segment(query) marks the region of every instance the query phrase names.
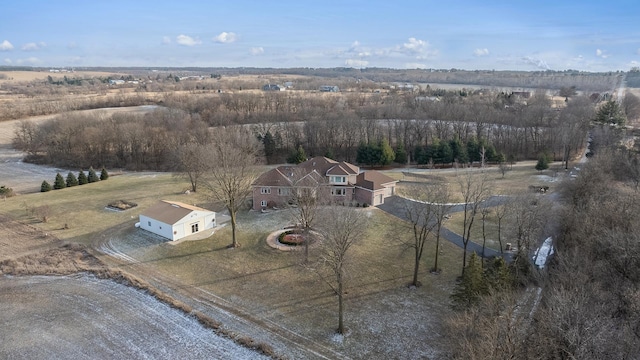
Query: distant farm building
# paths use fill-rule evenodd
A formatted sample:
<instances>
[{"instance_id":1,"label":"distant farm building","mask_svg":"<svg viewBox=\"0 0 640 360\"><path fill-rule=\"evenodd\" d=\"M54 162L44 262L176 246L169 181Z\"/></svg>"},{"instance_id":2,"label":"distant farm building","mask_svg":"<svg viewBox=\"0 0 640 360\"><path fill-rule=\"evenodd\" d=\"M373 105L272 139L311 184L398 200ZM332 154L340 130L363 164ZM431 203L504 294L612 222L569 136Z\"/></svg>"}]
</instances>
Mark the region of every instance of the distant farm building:
<instances>
[{"instance_id":1,"label":"distant farm building","mask_svg":"<svg viewBox=\"0 0 640 360\"><path fill-rule=\"evenodd\" d=\"M178 240L185 237L206 230L216 228L216 213L211 211L179 202L162 200L146 210L139 215L139 220L140 228L151 232L173 241Z\"/></svg>"},{"instance_id":2,"label":"distant farm building","mask_svg":"<svg viewBox=\"0 0 640 360\"><path fill-rule=\"evenodd\" d=\"M118 85L125 84L125 80L117 79L112 79L110 80L109 81L109 85Z\"/></svg>"},{"instance_id":3,"label":"distant farm building","mask_svg":"<svg viewBox=\"0 0 640 360\"><path fill-rule=\"evenodd\" d=\"M319 89L320 92L338 92L340 91L338 86L334 86L324 85L326 86L321 86Z\"/></svg>"}]
</instances>

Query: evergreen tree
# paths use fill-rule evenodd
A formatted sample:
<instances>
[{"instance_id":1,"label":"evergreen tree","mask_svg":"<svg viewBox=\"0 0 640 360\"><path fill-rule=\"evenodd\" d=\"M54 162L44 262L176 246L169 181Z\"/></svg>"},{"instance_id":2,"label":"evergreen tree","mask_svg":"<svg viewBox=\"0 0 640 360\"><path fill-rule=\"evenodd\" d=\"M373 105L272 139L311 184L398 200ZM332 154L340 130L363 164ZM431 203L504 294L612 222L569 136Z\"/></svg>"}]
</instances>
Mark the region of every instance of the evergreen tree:
<instances>
[{"instance_id":1,"label":"evergreen tree","mask_svg":"<svg viewBox=\"0 0 640 360\"><path fill-rule=\"evenodd\" d=\"M440 163L443 164L447 164L453 162L454 158L453 157L453 153L450 144L446 141L441 141L437 150L437 154L434 158L434 162Z\"/></svg>"},{"instance_id":2,"label":"evergreen tree","mask_svg":"<svg viewBox=\"0 0 640 360\"><path fill-rule=\"evenodd\" d=\"M452 156L453 160L454 160L461 164L465 164L469 161L467 152L466 148L459 139L452 139L449 143L452 152Z\"/></svg>"},{"instance_id":3,"label":"evergreen tree","mask_svg":"<svg viewBox=\"0 0 640 360\"><path fill-rule=\"evenodd\" d=\"M417 164L421 165L423 164L427 164L429 160L427 156L426 151L422 146L416 146L414 152L414 157L413 157Z\"/></svg>"},{"instance_id":4,"label":"evergreen tree","mask_svg":"<svg viewBox=\"0 0 640 360\"><path fill-rule=\"evenodd\" d=\"M52 190L51 186L47 181L43 181L41 185L41 192L47 192Z\"/></svg>"},{"instance_id":5,"label":"evergreen tree","mask_svg":"<svg viewBox=\"0 0 640 360\"><path fill-rule=\"evenodd\" d=\"M377 162L376 157L374 146L367 144L363 142L358 146L356 158L356 162L362 164L373 165Z\"/></svg>"},{"instance_id":6,"label":"evergreen tree","mask_svg":"<svg viewBox=\"0 0 640 360\"><path fill-rule=\"evenodd\" d=\"M484 277L480 258L474 253L472 253L462 275L459 279L455 287L451 296L454 308L461 310L465 309L472 305L477 304L482 296L488 293L488 289L486 281Z\"/></svg>"},{"instance_id":7,"label":"evergreen tree","mask_svg":"<svg viewBox=\"0 0 640 360\"><path fill-rule=\"evenodd\" d=\"M60 173L56 173L58 174L56 175L53 187L54 190L62 189L66 187L66 184L64 179Z\"/></svg>"},{"instance_id":8,"label":"evergreen tree","mask_svg":"<svg viewBox=\"0 0 640 360\"><path fill-rule=\"evenodd\" d=\"M71 187L79 185L79 183L77 179L73 173L71 172L69 172L66 179L66 185L67 187Z\"/></svg>"},{"instance_id":9,"label":"evergreen tree","mask_svg":"<svg viewBox=\"0 0 640 360\"><path fill-rule=\"evenodd\" d=\"M622 109L618 103L613 100L609 100L601 106L597 112L594 120L599 123L606 124L615 124L621 126L625 125L626 121L626 117Z\"/></svg>"},{"instance_id":10,"label":"evergreen tree","mask_svg":"<svg viewBox=\"0 0 640 360\"><path fill-rule=\"evenodd\" d=\"M535 165L535 169L539 171L545 170L549 168L548 160L546 155L540 153L537 164Z\"/></svg>"},{"instance_id":11,"label":"evergreen tree","mask_svg":"<svg viewBox=\"0 0 640 360\"><path fill-rule=\"evenodd\" d=\"M98 182L100 179L97 175L95 171L92 167L90 167L88 172L88 176L87 178L89 183Z\"/></svg>"},{"instance_id":12,"label":"evergreen tree","mask_svg":"<svg viewBox=\"0 0 640 360\"><path fill-rule=\"evenodd\" d=\"M99 179L102 180L107 180L109 177L109 175L106 169L103 167L101 170L100 176Z\"/></svg>"},{"instance_id":13,"label":"evergreen tree","mask_svg":"<svg viewBox=\"0 0 640 360\"><path fill-rule=\"evenodd\" d=\"M78 179L78 183L79 185L83 185L88 183L88 181L87 177L83 171L82 170L79 172Z\"/></svg>"},{"instance_id":14,"label":"evergreen tree","mask_svg":"<svg viewBox=\"0 0 640 360\"><path fill-rule=\"evenodd\" d=\"M269 158L275 154L276 148L276 144L273 135L269 132L271 131L267 131L265 135L262 137L262 141L264 146L265 157Z\"/></svg>"},{"instance_id":15,"label":"evergreen tree","mask_svg":"<svg viewBox=\"0 0 640 360\"><path fill-rule=\"evenodd\" d=\"M335 159L335 155L332 149L330 148L328 148L324 155L325 157L333 160Z\"/></svg>"},{"instance_id":16,"label":"evergreen tree","mask_svg":"<svg viewBox=\"0 0 640 360\"><path fill-rule=\"evenodd\" d=\"M472 138L468 140L466 145L468 158L470 162L477 162L481 161L480 147L480 143L478 142L477 138L473 137Z\"/></svg>"},{"instance_id":17,"label":"evergreen tree","mask_svg":"<svg viewBox=\"0 0 640 360\"><path fill-rule=\"evenodd\" d=\"M307 156L304 150L301 145L298 145L297 149L287 158L287 162L294 164L298 164L303 162L307 160Z\"/></svg>"},{"instance_id":18,"label":"evergreen tree","mask_svg":"<svg viewBox=\"0 0 640 360\"><path fill-rule=\"evenodd\" d=\"M513 286L513 277L507 264L503 257L496 257L487 265L487 269L485 271L485 276L487 284L490 288L499 291L505 290Z\"/></svg>"},{"instance_id":19,"label":"evergreen tree","mask_svg":"<svg viewBox=\"0 0 640 360\"><path fill-rule=\"evenodd\" d=\"M378 143L379 153L378 164L382 165L383 166L387 165L394 161L396 155L395 154L388 141L386 139L384 140L380 140Z\"/></svg>"},{"instance_id":20,"label":"evergreen tree","mask_svg":"<svg viewBox=\"0 0 640 360\"><path fill-rule=\"evenodd\" d=\"M402 143L401 143L396 146L395 153L395 162L401 164L406 164L408 160L408 156L404 146Z\"/></svg>"}]
</instances>

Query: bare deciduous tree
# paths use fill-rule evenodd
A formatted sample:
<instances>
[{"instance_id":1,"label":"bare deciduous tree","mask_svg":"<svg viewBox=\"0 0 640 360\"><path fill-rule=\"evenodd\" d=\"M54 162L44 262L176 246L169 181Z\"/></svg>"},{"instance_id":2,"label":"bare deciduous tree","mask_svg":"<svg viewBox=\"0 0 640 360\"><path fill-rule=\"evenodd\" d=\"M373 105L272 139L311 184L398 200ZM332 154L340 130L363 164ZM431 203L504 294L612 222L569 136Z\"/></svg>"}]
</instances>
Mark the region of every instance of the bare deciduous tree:
<instances>
[{"instance_id":1,"label":"bare deciduous tree","mask_svg":"<svg viewBox=\"0 0 640 360\"><path fill-rule=\"evenodd\" d=\"M496 217L497 223L497 231L498 231L497 235L500 249L500 253L503 254L502 235L502 229L503 221L508 211L508 207L504 205L500 205L494 208L494 213Z\"/></svg>"},{"instance_id":2,"label":"bare deciduous tree","mask_svg":"<svg viewBox=\"0 0 640 360\"><path fill-rule=\"evenodd\" d=\"M403 242L405 246L413 251L414 255L414 261L412 286L420 286L418 279L419 269L422 257L429 239L436 233L436 257L434 269L437 273L437 256L439 244L439 231L447 211L448 206L445 204L441 204L442 198L441 194L447 190L442 186L415 185L407 187L403 195L413 200L405 202L405 206L404 210L407 221L405 226L409 227L410 238Z\"/></svg>"},{"instance_id":3,"label":"bare deciduous tree","mask_svg":"<svg viewBox=\"0 0 640 360\"><path fill-rule=\"evenodd\" d=\"M292 213L297 223L302 229L305 238L304 245L304 263L308 262L309 256L309 234L315 221L321 206L328 204L330 188L326 185L325 177L318 173L314 170L310 172L303 168L296 167L291 169L291 174L290 178L292 182L291 190L291 202L295 207Z\"/></svg>"},{"instance_id":4,"label":"bare deciduous tree","mask_svg":"<svg viewBox=\"0 0 640 360\"><path fill-rule=\"evenodd\" d=\"M246 131L239 129L219 129L214 135L211 151L211 163L210 170L207 175L207 186L214 200L223 202L231 217L232 237L232 243L229 247L239 247L236 234L237 226L237 213L252 190L252 184L256 177L255 166L257 162L260 146L255 137Z\"/></svg>"},{"instance_id":5,"label":"bare deciduous tree","mask_svg":"<svg viewBox=\"0 0 640 360\"><path fill-rule=\"evenodd\" d=\"M343 318L344 318L344 301L346 274L347 267L350 259L350 248L364 236L366 225L365 210L358 210L349 207L333 206L323 208L323 215L319 227L324 238L323 240L320 258L321 267L328 271L333 281L326 280L338 297L338 324L337 333L344 334L345 330Z\"/></svg>"},{"instance_id":6,"label":"bare deciduous tree","mask_svg":"<svg viewBox=\"0 0 640 360\"><path fill-rule=\"evenodd\" d=\"M206 174L208 169L211 165L210 148L205 146L194 143L189 143L179 147L176 154L177 158L178 171L177 175L185 178L189 180L191 188L191 191L196 192L201 178Z\"/></svg>"},{"instance_id":7,"label":"bare deciduous tree","mask_svg":"<svg viewBox=\"0 0 640 360\"><path fill-rule=\"evenodd\" d=\"M469 170L458 177L458 182L463 200L463 233L462 237L463 243L463 257L462 270L463 274L466 266L467 248L470 238L471 230L476 216L481 208L483 202L488 196L488 189L487 174L484 172L477 172Z\"/></svg>"},{"instance_id":8,"label":"bare deciduous tree","mask_svg":"<svg viewBox=\"0 0 640 360\"><path fill-rule=\"evenodd\" d=\"M454 359L492 360L497 359L520 359L525 358L526 343L528 339L529 321L527 311L523 311L522 306L518 301L520 297L518 293L508 291L491 294L482 298L480 304L464 311L456 313L446 319L445 324L445 330L449 355Z\"/></svg>"}]
</instances>

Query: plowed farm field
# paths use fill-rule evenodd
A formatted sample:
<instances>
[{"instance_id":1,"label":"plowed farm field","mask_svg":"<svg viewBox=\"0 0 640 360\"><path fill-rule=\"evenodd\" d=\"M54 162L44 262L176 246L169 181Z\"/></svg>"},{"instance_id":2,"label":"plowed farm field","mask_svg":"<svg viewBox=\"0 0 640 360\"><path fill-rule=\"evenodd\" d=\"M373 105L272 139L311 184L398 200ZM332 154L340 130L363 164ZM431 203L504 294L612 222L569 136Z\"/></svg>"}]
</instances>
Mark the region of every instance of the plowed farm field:
<instances>
[{"instance_id":1,"label":"plowed farm field","mask_svg":"<svg viewBox=\"0 0 640 360\"><path fill-rule=\"evenodd\" d=\"M101 280L89 275L0 277L0 339L0 359L143 359L269 359L263 355L244 347L201 326L196 319L159 301L142 291L122 285L110 280Z\"/></svg>"}]
</instances>

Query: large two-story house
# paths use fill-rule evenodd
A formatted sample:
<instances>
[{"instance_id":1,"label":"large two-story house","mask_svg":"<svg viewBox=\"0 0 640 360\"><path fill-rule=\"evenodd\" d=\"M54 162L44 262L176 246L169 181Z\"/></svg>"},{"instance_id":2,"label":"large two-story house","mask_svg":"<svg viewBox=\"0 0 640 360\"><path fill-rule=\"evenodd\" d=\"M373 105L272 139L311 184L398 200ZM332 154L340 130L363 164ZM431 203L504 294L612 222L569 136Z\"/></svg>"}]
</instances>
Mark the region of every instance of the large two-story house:
<instances>
[{"instance_id":1,"label":"large two-story house","mask_svg":"<svg viewBox=\"0 0 640 360\"><path fill-rule=\"evenodd\" d=\"M321 186L331 196L332 200L338 203L353 203L366 204L375 206L383 203L384 199L394 194L397 181L392 178L377 171L360 171L359 167L346 162L339 162L323 157L315 157L297 165L287 165L279 166L262 174L253 184L253 209L258 210L276 207L282 207L290 204L293 198L292 193L293 189L311 189Z\"/></svg>"}]
</instances>

